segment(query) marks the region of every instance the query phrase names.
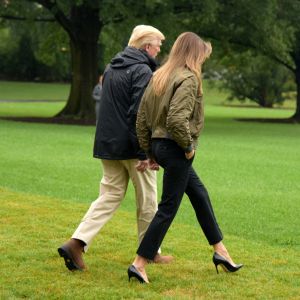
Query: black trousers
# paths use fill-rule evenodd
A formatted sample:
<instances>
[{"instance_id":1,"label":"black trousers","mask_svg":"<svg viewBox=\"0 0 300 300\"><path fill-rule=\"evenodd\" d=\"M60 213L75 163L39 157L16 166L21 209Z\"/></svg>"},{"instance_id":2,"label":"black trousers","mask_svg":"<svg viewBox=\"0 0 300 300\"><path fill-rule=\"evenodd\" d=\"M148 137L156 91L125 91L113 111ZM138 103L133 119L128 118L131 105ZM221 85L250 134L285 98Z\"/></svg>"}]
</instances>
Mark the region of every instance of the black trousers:
<instances>
[{"instance_id":1,"label":"black trousers","mask_svg":"<svg viewBox=\"0 0 300 300\"><path fill-rule=\"evenodd\" d=\"M161 200L158 206L158 210L149 226L147 231L136 253L145 258L152 260L156 254L177 212L185 192L190 200L196 214L197 219L210 245L220 242L223 238L222 233L217 223L210 200L207 190L192 167L192 160L186 160L184 151L174 141L167 139L152 139L152 148L153 154L158 164L164 169L163 182L163 188Z\"/></svg>"}]
</instances>

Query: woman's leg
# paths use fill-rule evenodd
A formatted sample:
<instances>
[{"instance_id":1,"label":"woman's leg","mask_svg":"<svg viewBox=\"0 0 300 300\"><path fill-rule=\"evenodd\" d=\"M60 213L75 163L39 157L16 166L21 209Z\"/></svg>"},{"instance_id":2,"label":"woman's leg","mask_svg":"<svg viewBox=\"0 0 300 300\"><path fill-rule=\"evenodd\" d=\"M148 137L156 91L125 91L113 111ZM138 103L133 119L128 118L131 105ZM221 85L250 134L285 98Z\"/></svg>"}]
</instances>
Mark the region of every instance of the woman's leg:
<instances>
[{"instance_id":1,"label":"woman's leg","mask_svg":"<svg viewBox=\"0 0 300 300\"><path fill-rule=\"evenodd\" d=\"M223 239L222 233L218 225L211 203L208 193L204 185L201 181L192 167L190 167L189 172L189 179L186 188L186 193L189 198L192 205L196 214L197 219L210 245L213 245L219 242Z\"/></svg>"},{"instance_id":2,"label":"woman's leg","mask_svg":"<svg viewBox=\"0 0 300 300\"><path fill-rule=\"evenodd\" d=\"M223 237L222 233L218 225L211 203L208 193L204 185L201 181L192 167L191 166L189 173L189 178L185 192L188 196L194 209L199 223L209 243L209 244L213 246L215 252L226 258L231 264L235 265L222 241Z\"/></svg>"},{"instance_id":3,"label":"woman's leg","mask_svg":"<svg viewBox=\"0 0 300 300\"><path fill-rule=\"evenodd\" d=\"M168 140L153 141L153 152L155 155L156 161L164 168L163 187L161 201L158 206L158 210L153 219L137 251L137 256L132 264L146 282L149 282L145 271L145 267L149 260L153 260L162 242L164 237L176 214L182 199L187 184L189 168L192 162L186 159L183 151L175 142Z\"/></svg>"},{"instance_id":4,"label":"woman's leg","mask_svg":"<svg viewBox=\"0 0 300 300\"><path fill-rule=\"evenodd\" d=\"M164 168L163 187L161 201L158 206L158 210L155 215L137 251L137 254L147 259L152 260L157 252L178 210L182 198L185 191L188 178L188 175L191 162L186 159L183 151L175 142L167 140L153 141L153 148L156 160Z\"/></svg>"}]
</instances>

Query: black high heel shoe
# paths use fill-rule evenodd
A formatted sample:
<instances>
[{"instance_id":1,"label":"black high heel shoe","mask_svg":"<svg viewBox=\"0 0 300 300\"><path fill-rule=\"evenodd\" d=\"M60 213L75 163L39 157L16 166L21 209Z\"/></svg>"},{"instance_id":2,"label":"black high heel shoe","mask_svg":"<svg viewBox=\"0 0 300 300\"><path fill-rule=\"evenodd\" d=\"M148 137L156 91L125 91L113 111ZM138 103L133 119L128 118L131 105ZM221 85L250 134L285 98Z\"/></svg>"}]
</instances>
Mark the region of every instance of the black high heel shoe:
<instances>
[{"instance_id":1,"label":"black high heel shoe","mask_svg":"<svg viewBox=\"0 0 300 300\"><path fill-rule=\"evenodd\" d=\"M217 253L215 252L213 256L213 262L216 268L217 273L219 273L218 269L218 265L222 265L220 266L223 267L224 271L229 272L235 272L239 270L243 265L244 264L233 265L227 260L223 257Z\"/></svg>"},{"instance_id":2,"label":"black high heel shoe","mask_svg":"<svg viewBox=\"0 0 300 300\"><path fill-rule=\"evenodd\" d=\"M128 268L128 278L130 282L131 277L135 277L141 284L146 283L147 283L144 279L140 273L135 267L136 266L132 265Z\"/></svg>"}]
</instances>

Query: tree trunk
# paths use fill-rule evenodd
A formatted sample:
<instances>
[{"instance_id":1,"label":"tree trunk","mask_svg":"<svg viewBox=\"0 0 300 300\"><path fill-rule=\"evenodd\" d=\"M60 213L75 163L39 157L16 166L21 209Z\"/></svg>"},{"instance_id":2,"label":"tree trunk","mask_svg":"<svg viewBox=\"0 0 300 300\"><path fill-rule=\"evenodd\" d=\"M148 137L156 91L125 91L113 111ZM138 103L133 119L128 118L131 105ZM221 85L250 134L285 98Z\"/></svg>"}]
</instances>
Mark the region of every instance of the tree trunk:
<instances>
[{"instance_id":1,"label":"tree trunk","mask_svg":"<svg viewBox=\"0 0 300 300\"><path fill-rule=\"evenodd\" d=\"M70 38L71 58L71 63L72 79L70 92L66 106L63 109L57 116L64 117L73 117L83 119L95 119L95 106L94 101L92 98L92 90L98 80L97 67L98 60L97 53L97 44L102 25L99 20L99 10L93 9L86 5L82 5L73 7L71 13L71 22L74 29L73 34Z\"/></svg>"},{"instance_id":2,"label":"tree trunk","mask_svg":"<svg viewBox=\"0 0 300 300\"><path fill-rule=\"evenodd\" d=\"M295 78L297 89L296 107L296 109L295 114L291 117L298 123L300 123L300 59L296 64Z\"/></svg>"},{"instance_id":3,"label":"tree trunk","mask_svg":"<svg viewBox=\"0 0 300 300\"><path fill-rule=\"evenodd\" d=\"M267 108L271 108L273 107L273 103L274 102L270 101L270 97L268 97L268 88L266 87L262 87L261 86L260 91L258 98L258 104L262 107Z\"/></svg>"}]
</instances>

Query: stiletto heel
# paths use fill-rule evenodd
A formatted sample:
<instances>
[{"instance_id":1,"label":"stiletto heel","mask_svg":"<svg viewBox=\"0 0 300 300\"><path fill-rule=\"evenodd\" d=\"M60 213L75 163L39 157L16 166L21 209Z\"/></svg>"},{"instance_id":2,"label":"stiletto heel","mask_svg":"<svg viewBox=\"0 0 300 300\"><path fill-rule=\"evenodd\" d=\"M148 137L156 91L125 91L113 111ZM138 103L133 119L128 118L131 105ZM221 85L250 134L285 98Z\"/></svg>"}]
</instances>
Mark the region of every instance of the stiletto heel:
<instances>
[{"instance_id":1,"label":"stiletto heel","mask_svg":"<svg viewBox=\"0 0 300 300\"><path fill-rule=\"evenodd\" d=\"M132 265L128 268L128 278L130 283L131 277L135 277L141 284L146 283L147 283L144 279L140 273L135 267L136 266Z\"/></svg>"},{"instance_id":2,"label":"stiletto heel","mask_svg":"<svg viewBox=\"0 0 300 300\"><path fill-rule=\"evenodd\" d=\"M219 274L218 267L218 265L216 263L215 266L217 274Z\"/></svg>"},{"instance_id":3,"label":"stiletto heel","mask_svg":"<svg viewBox=\"0 0 300 300\"><path fill-rule=\"evenodd\" d=\"M218 265L220 265L223 267L224 271L231 272L235 272L239 270L243 265L243 264L232 265L231 263L222 256L215 252L213 256L213 262L216 268L217 273L219 274L218 269Z\"/></svg>"}]
</instances>

